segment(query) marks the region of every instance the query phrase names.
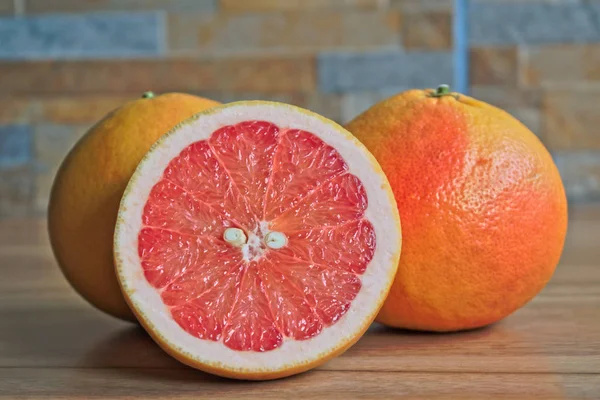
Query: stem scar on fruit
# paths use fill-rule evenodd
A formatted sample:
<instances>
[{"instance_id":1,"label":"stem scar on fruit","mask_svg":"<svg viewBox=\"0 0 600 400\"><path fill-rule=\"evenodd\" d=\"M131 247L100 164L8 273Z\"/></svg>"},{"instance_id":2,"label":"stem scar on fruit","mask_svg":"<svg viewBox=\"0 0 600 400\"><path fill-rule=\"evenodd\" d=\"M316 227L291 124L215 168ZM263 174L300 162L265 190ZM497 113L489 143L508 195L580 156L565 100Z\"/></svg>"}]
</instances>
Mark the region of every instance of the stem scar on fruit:
<instances>
[{"instance_id":1,"label":"stem scar on fruit","mask_svg":"<svg viewBox=\"0 0 600 400\"><path fill-rule=\"evenodd\" d=\"M142 98L146 99L150 99L154 97L155 95L152 91L148 91L144 93L143 92Z\"/></svg>"},{"instance_id":2,"label":"stem scar on fruit","mask_svg":"<svg viewBox=\"0 0 600 400\"><path fill-rule=\"evenodd\" d=\"M442 84L437 87L437 88L435 92L430 92L430 97L435 97L452 96L457 100L459 99L459 95L454 93L450 92L450 86L446 84Z\"/></svg>"}]
</instances>

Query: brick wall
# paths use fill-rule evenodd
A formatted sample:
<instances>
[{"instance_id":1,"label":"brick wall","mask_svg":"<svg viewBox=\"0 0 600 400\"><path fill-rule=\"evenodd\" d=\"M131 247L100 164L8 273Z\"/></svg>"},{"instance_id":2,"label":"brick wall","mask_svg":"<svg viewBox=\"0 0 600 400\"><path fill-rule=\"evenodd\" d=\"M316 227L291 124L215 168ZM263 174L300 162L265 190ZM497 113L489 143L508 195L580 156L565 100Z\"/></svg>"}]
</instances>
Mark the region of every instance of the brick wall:
<instances>
[{"instance_id":1,"label":"brick wall","mask_svg":"<svg viewBox=\"0 0 600 400\"><path fill-rule=\"evenodd\" d=\"M470 14L470 72L471 95L504 108L520 119L536 133L551 151L561 172L571 204L600 200L600 24L600 0L472 0Z\"/></svg>"},{"instance_id":2,"label":"brick wall","mask_svg":"<svg viewBox=\"0 0 600 400\"><path fill-rule=\"evenodd\" d=\"M431 86L451 80L451 0L51 0L0 0L0 101L0 217L44 214L54 173L66 152L88 127L108 111L148 90L193 92L225 102L241 99L271 99L295 104L315 111L341 122L345 122L380 98L406 87Z\"/></svg>"},{"instance_id":3,"label":"brick wall","mask_svg":"<svg viewBox=\"0 0 600 400\"><path fill-rule=\"evenodd\" d=\"M0 217L40 215L45 212L49 190L56 168L70 147L93 122L118 105L145 92L186 91L226 102L243 99L269 99L291 103L313 110L343 123L380 99L409 87L431 87L441 83L452 83L452 0L0 0ZM600 159L595 151L600 141L595 130L594 100L598 98L594 84L600 76L600 2L579 0L472 0L470 18L470 74L472 95L507 109L533 129L555 154L572 201L600 200Z\"/></svg>"}]
</instances>

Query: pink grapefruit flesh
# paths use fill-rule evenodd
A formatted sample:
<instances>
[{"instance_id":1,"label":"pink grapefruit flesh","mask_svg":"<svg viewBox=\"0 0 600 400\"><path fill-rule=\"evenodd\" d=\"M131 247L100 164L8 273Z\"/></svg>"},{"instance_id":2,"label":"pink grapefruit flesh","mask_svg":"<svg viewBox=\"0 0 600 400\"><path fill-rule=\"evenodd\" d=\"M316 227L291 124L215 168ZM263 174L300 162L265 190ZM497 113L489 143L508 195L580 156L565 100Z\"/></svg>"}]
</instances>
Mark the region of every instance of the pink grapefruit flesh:
<instances>
[{"instance_id":1,"label":"pink grapefruit flesh","mask_svg":"<svg viewBox=\"0 0 600 400\"><path fill-rule=\"evenodd\" d=\"M176 322L190 334L202 339L221 340L228 347L236 350L269 351L281 345L285 336L300 340L311 338L344 315L361 287L360 276L370 261L377 242L372 226L363 216L368 201L361 182L348 171L348 167L337 151L310 132L281 128L266 121L246 121L218 129L208 139L191 144L169 164L162 178L153 188L143 213L144 227L139 235L139 253L146 279L158 290ZM224 241L224 230L236 226L253 237L265 236L263 225L290 238L291 245L279 250L270 248L262 242L248 247L248 254Z\"/></svg>"},{"instance_id":2,"label":"pink grapefruit flesh","mask_svg":"<svg viewBox=\"0 0 600 400\"><path fill-rule=\"evenodd\" d=\"M248 112L247 120L237 115L230 124L211 124L201 116L187 127L188 138L168 146L173 156L160 155L164 166L152 165L153 183L143 182L147 195L139 196L127 193L121 209L136 208L140 220L130 233L137 245L137 260L123 260L119 251L125 241L117 231L115 245L118 274L126 296L144 326L167 351L177 346L164 336L165 328L156 328L153 319L171 320L169 329L184 332L190 344L190 338L239 354L257 354L256 359L304 343L309 346L345 318L360 292L372 291L372 298L362 298L356 308L372 308L360 327L364 331L378 310L395 271L392 261L398 257L400 242L399 227L387 181L370 155L350 137L332 130L337 136L323 135L321 124L308 123L304 129L277 121L256 118L253 112ZM131 290L121 269L124 263L138 270L135 285L143 285L161 309L157 318L152 318L157 306L144 308L145 299L136 304L137 291ZM362 276L378 269L372 262L378 250L386 253L378 258L381 287L373 289L372 277L365 283ZM352 165L352 152L358 153L374 172L369 175ZM370 205L371 196L375 197L376 205L389 209L390 215L384 216ZM182 361L200 368L211 363L192 358ZM292 108L296 120L317 118ZM160 152L161 142L146 156L150 162L153 151ZM135 197L135 205L127 207L127 196ZM223 376L246 377L218 370ZM257 103L263 107L277 107L270 103ZM180 360L187 349L179 349ZM189 131L192 126L203 134ZM370 179L378 181L376 189Z\"/></svg>"}]
</instances>

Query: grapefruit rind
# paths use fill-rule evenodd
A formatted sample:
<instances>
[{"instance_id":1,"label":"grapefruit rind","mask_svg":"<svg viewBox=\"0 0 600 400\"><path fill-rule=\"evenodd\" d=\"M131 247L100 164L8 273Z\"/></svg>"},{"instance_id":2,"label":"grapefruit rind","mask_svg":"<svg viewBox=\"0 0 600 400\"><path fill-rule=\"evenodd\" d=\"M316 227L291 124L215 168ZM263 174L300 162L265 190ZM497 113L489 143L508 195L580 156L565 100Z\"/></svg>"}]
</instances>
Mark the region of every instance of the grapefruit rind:
<instances>
[{"instance_id":1,"label":"grapefruit rind","mask_svg":"<svg viewBox=\"0 0 600 400\"><path fill-rule=\"evenodd\" d=\"M376 160L356 138L339 125L307 110L280 103L260 101L243 101L216 107L200 113L181 123L159 139L139 164L128 185L121 202L114 238L114 252L116 271L124 296L139 321L156 342L170 355L187 365L222 376L245 379L272 379L287 376L307 370L321 364L344 351L359 339L373 321L384 301L391 286L397 269L401 247L400 219L394 197L386 177ZM373 258L364 274L360 276L362 287L346 314L315 337L299 341L287 338L279 348L265 352L243 352L232 350L220 342L199 339L185 332L173 319L169 310L154 287L144 277L138 254L138 234L142 226L142 213L152 187L160 180L169 162L191 143L209 138L212 133L223 126L239 123L248 120L264 120L285 128L309 131L337 150L349 166L349 171L360 179L367 193L368 205L364 217L374 225L377 243Z\"/></svg>"}]
</instances>

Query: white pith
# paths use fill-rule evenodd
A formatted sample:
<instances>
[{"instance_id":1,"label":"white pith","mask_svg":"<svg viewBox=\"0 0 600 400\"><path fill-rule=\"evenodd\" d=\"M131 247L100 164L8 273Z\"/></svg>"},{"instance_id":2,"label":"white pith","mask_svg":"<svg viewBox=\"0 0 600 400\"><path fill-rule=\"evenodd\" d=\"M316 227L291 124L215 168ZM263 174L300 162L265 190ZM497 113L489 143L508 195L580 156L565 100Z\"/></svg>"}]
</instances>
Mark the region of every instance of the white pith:
<instances>
[{"instance_id":1,"label":"white pith","mask_svg":"<svg viewBox=\"0 0 600 400\"><path fill-rule=\"evenodd\" d=\"M118 276L124 291L128 294L132 306L148 327L158 334L169 347L183 356L214 367L234 371L246 372L250 371L263 372L278 371L295 366L312 362L323 358L357 336L374 316L388 291L397 264L401 235L397 220L396 206L388 191L388 181L374 164L373 159L362 146L343 132L342 128L296 107L266 102L245 102L231 104L216 109L182 125L159 141L140 164L130 183L122 201L115 236L115 255ZM198 339L186 332L174 321L156 289L152 287L144 277L138 254L138 235L142 226L142 213L151 189L161 178L168 163L185 148L196 141L208 139L211 134L219 128L249 120L259 120L271 122L282 128L299 129L313 133L337 150L349 166L349 172L358 177L364 186L369 201L365 216L374 226L376 237L376 249L372 260L364 274L360 276L362 287L347 313L336 322L311 339L300 341L286 338L279 348L267 352L239 351L231 350L221 342ZM252 233L247 232L248 243L252 240Z\"/></svg>"}]
</instances>

